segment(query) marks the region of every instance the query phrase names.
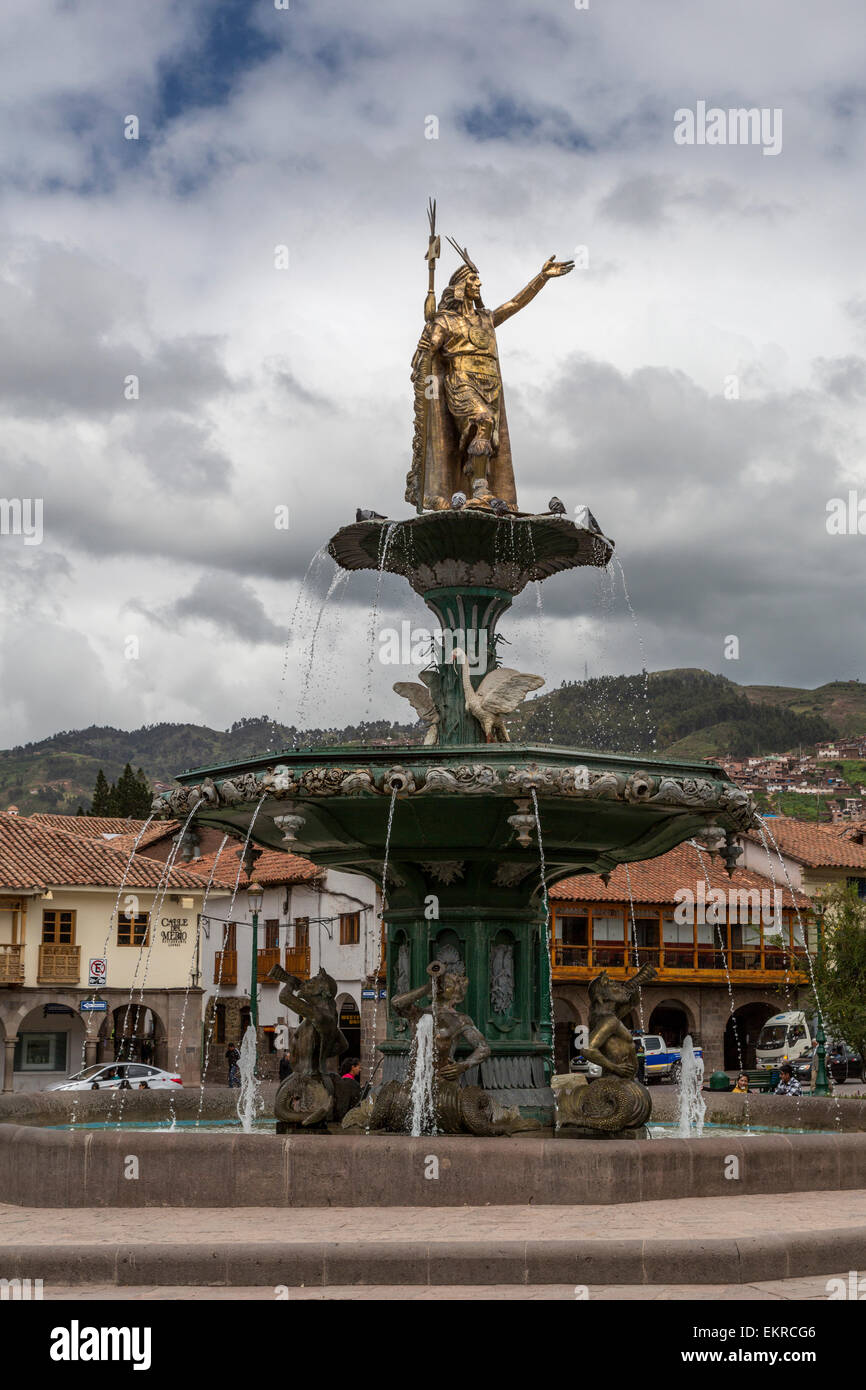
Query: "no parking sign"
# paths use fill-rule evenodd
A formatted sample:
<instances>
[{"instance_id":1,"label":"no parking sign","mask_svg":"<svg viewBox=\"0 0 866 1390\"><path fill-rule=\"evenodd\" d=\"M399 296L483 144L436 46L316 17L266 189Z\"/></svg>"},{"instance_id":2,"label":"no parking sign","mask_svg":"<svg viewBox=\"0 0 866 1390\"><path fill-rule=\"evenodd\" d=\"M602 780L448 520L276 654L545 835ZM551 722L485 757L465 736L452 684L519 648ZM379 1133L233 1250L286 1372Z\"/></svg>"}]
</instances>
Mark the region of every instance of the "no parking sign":
<instances>
[{"instance_id":1,"label":"no parking sign","mask_svg":"<svg viewBox=\"0 0 866 1390\"><path fill-rule=\"evenodd\" d=\"M106 983L107 975L107 959L104 957L90 958L89 963L89 986L100 986Z\"/></svg>"}]
</instances>

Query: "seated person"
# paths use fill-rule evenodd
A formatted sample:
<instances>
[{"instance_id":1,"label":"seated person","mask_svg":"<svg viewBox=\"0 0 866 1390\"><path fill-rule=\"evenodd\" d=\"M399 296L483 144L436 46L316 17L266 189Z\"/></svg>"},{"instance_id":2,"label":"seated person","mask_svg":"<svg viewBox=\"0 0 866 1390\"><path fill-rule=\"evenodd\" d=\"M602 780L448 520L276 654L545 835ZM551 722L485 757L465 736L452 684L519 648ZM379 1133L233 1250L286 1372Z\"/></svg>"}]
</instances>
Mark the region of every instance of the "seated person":
<instances>
[{"instance_id":1,"label":"seated person","mask_svg":"<svg viewBox=\"0 0 866 1390\"><path fill-rule=\"evenodd\" d=\"M785 1095L798 1096L802 1094L802 1089L800 1083L793 1075L793 1069L789 1063L783 1063L780 1069L780 1079L774 1094Z\"/></svg>"},{"instance_id":2,"label":"seated person","mask_svg":"<svg viewBox=\"0 0 866 1390\"><path fill-rule=\"evenodd\" d=\"M741 1072L737 1078L737 1082L732 1093L745 1094L749 1092L749 1078L746 1072Z\"/></svg>"}]
</instances>

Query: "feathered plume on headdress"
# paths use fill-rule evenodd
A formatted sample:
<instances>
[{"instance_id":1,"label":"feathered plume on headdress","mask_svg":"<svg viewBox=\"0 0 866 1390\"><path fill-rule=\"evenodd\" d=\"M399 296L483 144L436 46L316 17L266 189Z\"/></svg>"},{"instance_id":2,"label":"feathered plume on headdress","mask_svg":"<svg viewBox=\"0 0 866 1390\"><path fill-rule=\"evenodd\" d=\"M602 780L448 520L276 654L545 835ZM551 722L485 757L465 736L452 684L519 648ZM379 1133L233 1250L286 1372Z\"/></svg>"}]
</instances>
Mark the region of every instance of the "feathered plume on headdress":
<instances>
[{"instance_id":1,"label":"feathered plume on headdress","mask_svg":"<svg viewBox=\"0 0 866 1390\"><path fill-rule=\"evenodd\" d=\"M465 264L470 270L478 274L478 268L469 256L468 251L465 247L461 248L457 242L449 236L446 238L458 253Z\"/></svg>"}]
</instances>

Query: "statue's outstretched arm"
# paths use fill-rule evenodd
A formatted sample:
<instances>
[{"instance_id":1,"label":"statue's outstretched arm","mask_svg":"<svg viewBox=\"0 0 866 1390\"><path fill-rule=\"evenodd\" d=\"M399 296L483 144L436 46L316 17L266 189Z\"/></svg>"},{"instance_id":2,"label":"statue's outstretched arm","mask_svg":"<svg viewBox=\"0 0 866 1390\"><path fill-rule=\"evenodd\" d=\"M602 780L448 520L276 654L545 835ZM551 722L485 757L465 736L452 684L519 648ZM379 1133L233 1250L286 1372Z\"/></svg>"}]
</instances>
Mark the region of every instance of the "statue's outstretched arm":
<instances>
[{"instance_id":1,"label":"statue's outstretched arm","mask_svg":"<svg viewBox=\"0 0 866 1390\"><path fill-rule=\"evenodd\" d=\"M518 294L497 308L493 313L494 326L498 326L532 301L540 291L548 279L568 274L573 268L574 261L557 262L552 255L545 263L540 273L533 278Z\"/></svg>"},{"instance_id":2,"label":"statue's outstretched arm","mask_svg":"<svg viewBox=\"0 0 866 1390\"><path fill-rule=\"evenodd\" d=\"M394 1012L403 1017L410 1017L414 1013L421 1012L414 1006L430 994L431 986L429 983L400 995L393 996L391 1000L391 1006Z\"/></svg>"},{"instance_id":3,"label":"statue's outstretched arm","mask_svg":"<svg viewBox=\"0 0 866 1390\"><path fill-rule=\"evenodd\" d=\"M302 982L296 977L289 974L282 966L275 965L269 973L270 977L281 982L283 986L279 993L279 1002L284 1004L293 1012L301 1017L314 1020L316 1016L316 1009L306 1001L298 996L296 992L301 986Z\"/></svg>"}]
</instances>

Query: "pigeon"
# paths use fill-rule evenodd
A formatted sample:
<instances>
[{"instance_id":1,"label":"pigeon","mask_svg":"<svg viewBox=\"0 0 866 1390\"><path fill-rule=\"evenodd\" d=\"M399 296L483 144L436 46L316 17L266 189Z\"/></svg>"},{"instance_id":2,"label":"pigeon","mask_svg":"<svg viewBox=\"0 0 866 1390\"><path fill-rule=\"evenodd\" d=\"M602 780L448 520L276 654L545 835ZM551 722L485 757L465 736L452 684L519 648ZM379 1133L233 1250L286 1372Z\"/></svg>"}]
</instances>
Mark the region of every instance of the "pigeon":
<instances>
[{"instance_id":1,"label":"pigeon","mask_svg":"<svg viewBox=\"0 0 866 1390\"><path fill-rule=\"evenodd\" d=\"M496 515L510 515L510 510L506 501L500 498L494 498L491 504L492 509Z\"/></svg>"},{"instance_id":2,"label":"pigeon","mask_svg":"<svg viewBox=\"0 0 866 1390\"><path fill-rule=\"evenodd\" d=\"M379 520L383 520L387 518L373 510L358 508L356 511L356 522Z\"/></svg>"},{"instance_id":3,"label":"pigeon","mask_svg":"<svg viewBox=\"0 0 866 1390\"><path fill-rule=\"evenodd\" d=\"M562 501L557 497L553 495L548 504L548 511L553 514L558 515L564 515L566 512L566 508Z\"/></svg>"},{"instance_id":4,"label":"pigeon","mask_svg":"<svg viewBox=\"0 0 866 1390\"><path fill-rule=\"evenodd\" d=\"M453 493L451 499L451 508L455 510L460 510L466 505L467 497L465 493L461 491L458 491Z\"/></svg>"}]
</instances>

